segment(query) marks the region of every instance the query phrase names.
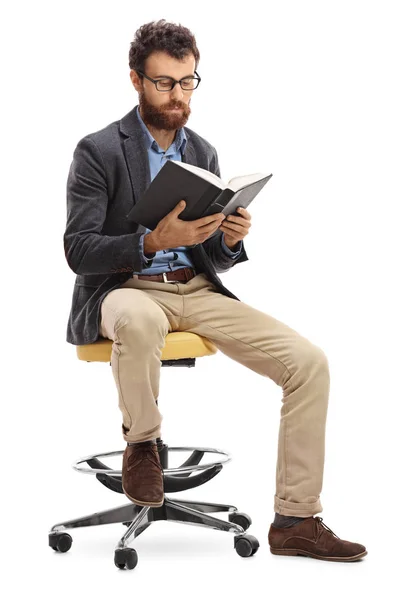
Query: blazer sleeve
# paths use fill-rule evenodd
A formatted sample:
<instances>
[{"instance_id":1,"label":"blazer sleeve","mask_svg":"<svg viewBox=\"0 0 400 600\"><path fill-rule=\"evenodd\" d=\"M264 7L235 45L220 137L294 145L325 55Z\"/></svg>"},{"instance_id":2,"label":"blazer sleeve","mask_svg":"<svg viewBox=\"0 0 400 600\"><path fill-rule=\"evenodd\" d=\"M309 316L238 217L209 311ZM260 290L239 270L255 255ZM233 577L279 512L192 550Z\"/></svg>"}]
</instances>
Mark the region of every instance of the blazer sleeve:
<instances>
[{"instance_id":1,"label":"blazer sleeve","mask_svg":"<svg viewBox=\"0 0 400 600\"><path fill-rule=\"evenodd\" d=\"M234 264L248 260L247 254L242 239L237 252L233 253L229 248L224 249L222 237L224 233L220 230L217 230L214 234L202 243L202 245L207 255L211 261L216 272L225 272L231 269ZM209 170L220 177L220 171L218 157L216 150L213 146L212 148L213 152Z\"/></svg>"},{"instance_id":2,"label":"blazer sleeve","mask_svg":"<svg viewBox=\"0 0 400 600\"><path fill-rule=\"evenodd\" d=\"M102 274L139 271L144 267L140 250L140 239L143 232L115 236L103 235L102 230L106 218L108 203L107 185L105 168L101 154L94 141L87 137L83 137L78 143L74 152L67 181L67 218L66 227L63 239L65 256L68 264L74 273L81 275Z\"/></svg>"}]
</instances>

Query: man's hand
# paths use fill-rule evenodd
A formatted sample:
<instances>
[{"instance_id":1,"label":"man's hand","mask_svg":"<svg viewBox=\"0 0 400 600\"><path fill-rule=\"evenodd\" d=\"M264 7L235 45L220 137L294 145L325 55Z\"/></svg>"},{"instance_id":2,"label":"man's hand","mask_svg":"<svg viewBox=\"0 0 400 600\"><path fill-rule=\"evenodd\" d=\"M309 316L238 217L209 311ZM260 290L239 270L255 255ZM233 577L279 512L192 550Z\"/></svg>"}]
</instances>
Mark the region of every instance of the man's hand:
<instances>
[{"instance_id":1,"label":"man's hand","mask_svg":"<svg viewBox=\"0 0 400 600\"><path fill-rule=\"evenodd\" d=\"M219 228L224 234L224 241L227 247L231 249L247 235L251 226L251 215L245 208L239 207L237 210L241 216L232 215L228 215Z\"/></svg>"},{"instance_id":2,"label":"man's hand","mask_svg":"<svg viewBox=\"0 0 400 600\"><path fill-rule=\"evenodd\" d=\"M179 214L183 211L186 206L186 202L181 203L178 203L173 210L160 220L155 229L150 233L145 235L144 240L145 244L144 246L145 252L154 252L164 249L195 245L203 242L212 234L217 230L225 216L222 212L200 218L192 221L186 221L179 218Z\"/></svg>"}]
</instances>

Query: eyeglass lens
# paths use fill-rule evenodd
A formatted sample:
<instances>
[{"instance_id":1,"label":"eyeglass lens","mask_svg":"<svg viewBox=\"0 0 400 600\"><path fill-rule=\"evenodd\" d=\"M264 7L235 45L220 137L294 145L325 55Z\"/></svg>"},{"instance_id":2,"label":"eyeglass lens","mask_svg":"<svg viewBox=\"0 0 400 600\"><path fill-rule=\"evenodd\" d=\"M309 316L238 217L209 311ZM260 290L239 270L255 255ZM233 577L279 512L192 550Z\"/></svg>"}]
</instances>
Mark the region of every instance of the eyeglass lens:
<instances>
[{"instance_id":1,"label":"eyeglass lens","mask_svg":"<svg viewBox=\"0 0 400 600\"><path fill-rule=\"evenodd\" d=\"M172 89L174 81L170 78L165 78L157 80L156 85L157 89L161 91L167 91ZM182 80L181 81L181 85L182 89L187 90L195 89L198 84L198 78L187 78Z\"/></svg>"}]
</instances>

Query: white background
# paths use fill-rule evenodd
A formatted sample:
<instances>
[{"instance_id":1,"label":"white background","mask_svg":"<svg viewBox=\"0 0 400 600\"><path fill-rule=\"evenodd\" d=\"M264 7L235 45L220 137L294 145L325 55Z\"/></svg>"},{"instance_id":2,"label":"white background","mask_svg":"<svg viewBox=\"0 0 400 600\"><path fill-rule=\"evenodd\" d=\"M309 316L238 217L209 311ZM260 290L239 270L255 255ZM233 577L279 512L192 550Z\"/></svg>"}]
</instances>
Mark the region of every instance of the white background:
<instances>
[{"instance_id":1,"label":"white background","mask_svg":"<svg viewBox=\"0 0 400 600\"><path fill-rule=\"evenodd\" d=\"M294 1L217 3L109 2L90 2L19 2L2 9L2 226L1 230L3 367L2 383L3 511L1 543L8 563L5 571L12 581L7 597L39 596L46 598L97 597L185 598L228 597L330 598L380 592L394 582L398 532L398 434L399 296L398 292L399 112L398 64L400 47L397 1ZM72 461L92 453L124 449L115 384L109 364L80 362L65 336L75 274L68 268L62 248L66 217L66 179L77 140L123 117L139 100L129 78L128 51L135 32L143 23L162 18L183 24L194 32L202 58L198 69L203 81L193 97L188 125L218 149L222 178L259 171L274 175L250 208L253 226L245 241L249 260L220 275L225 285L244 301L288 324L326 352L331 369L331 390L327 424L322 519L339 537L366 545L369 555L357 564L332 563L301 557L276 557L269 552L267 535L273 516L277 443L282 393L278 386L221 354L198 360L196 369L162 369L160 408L163 415L163 439L172 446L189 445L220 447L234 456L218 477L180 497L231 503L252 517L251 532L261 544L253 559L241 559L233 549L233 534L163 522L156 523L133 543L140 561L134 571L119 571L113 564L114 547L126 528L119 525L72 531L74 543L68 554L56 554L47 545L47 533L54 523L124 504L124 499L71 468Z\"/></svg>"}]
</instances>

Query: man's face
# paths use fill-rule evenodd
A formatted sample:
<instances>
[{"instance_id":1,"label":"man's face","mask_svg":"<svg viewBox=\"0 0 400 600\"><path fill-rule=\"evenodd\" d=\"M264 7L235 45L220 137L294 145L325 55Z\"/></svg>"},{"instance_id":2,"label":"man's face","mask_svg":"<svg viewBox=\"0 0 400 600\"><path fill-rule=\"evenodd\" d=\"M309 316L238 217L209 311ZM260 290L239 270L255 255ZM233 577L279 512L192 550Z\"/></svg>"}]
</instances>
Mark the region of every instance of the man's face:
<instances>
[{"instance_id":1,"label":"man's face","mask_svg":"<svg viewBox=\"0 0 400 600\"><path fill-rule=\"evenodd\" d=\"M166 92L158 91L153 83L145 78L140 82L136 73L133 69L130 73L132 82L139 94L140 113L145 123L157 129L170 130L175 130L186 125L191 112L189 104L193 90L185 91L177 83L172 90ZM146 60L144 71L146 75L154 79L167 76L179 80L184 77L195 75L195 58L191 53L182 60L178 60L163 52L153 52Z\"/></svg>"}]
</instances>

